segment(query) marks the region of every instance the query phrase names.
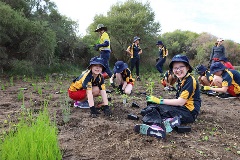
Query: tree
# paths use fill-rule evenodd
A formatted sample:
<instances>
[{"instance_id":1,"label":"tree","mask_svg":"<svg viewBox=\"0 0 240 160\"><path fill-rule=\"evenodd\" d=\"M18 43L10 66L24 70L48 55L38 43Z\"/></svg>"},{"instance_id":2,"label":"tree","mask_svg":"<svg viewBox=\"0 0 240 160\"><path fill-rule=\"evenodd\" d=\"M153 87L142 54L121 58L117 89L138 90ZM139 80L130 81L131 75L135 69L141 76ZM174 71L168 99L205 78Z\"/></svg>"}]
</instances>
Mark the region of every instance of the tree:
<instances>
[{"instance_id":1,"label":"tree","mask_svg":"<svg viewBox=\"0 0 240 160\"><path fill-rule=\"evenodd\" d=\"M101 15L96 15L92 24L88 27L88 32L92 37L96 37L96 34L93 32L98 24L101 23L108 27L108 32L110 36L111 40L111 44L113 51L113 55L115 59L120 59L126 61L128 59L125 51L132 42L134 36L139 36L142 42L141 46L143 49L143 53L151 54L152 48L146 46L155 46L155 42L156 36L158 36L161 30L159 23L154 21L155 15L151 8L149 3L143 4L134 0L129 0L124 3L118 3L112 6L110 10L107 14L107 16ZM142 57L149 57L149 55L143 54ZM94 41L91 43L94 44Z\"/></svg>"}]
</instances>

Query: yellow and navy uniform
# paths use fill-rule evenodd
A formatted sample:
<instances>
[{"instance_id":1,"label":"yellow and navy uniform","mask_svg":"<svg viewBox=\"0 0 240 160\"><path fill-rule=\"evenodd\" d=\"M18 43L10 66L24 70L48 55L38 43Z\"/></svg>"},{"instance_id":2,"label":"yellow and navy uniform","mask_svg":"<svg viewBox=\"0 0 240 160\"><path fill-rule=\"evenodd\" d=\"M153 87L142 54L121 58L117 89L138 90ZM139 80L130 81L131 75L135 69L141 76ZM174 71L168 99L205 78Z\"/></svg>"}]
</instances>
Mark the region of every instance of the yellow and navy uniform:
<instances>
[{"instance_id":1,"label":"yellow and navy uniform","mask_svg":"<svg viewBox=\"0 0 240 160\"><path fill-rule=\"evenodd\" d=\"M210 73L210 71L205 71L203 75L204 76L205 76L210 83L213 81L213 74Z\"/></svg>"},{"instance_id":2,"label":"yellow and navy uniform","mask_svg":"<svg viewBox=\"0 0 240 160\"><path fill-rule=\"evenodd\" d=\"M163 48L159 49L159 58L164 58L168 55L168 51L167 48L166 50L164 46Z\"/></svg>"},{"instance_id":3,"label":"yellow and navy uniform","mask_svg":"<svg viewBox=\"0 0 240 160\"><path fill-rule=\"evenodd\" d=\"M105 88L104 79L102 75L100 74L95 78L93 77L92 72L91 70L87 70L87 71L83 73L83 74L78 77L74 79L69 88L70 91L75 91L83 89L88 90L92 90L93 85L94 86L98 86L100 90L105 90Z\"/></svg>"},{"instance_id":4,"label":"yellow and navy uniform","mask_svg":"<svg viewBox=\"0 0 240 160\"><path fill-rule=\"evenodd\" d=\"M137 46L133 43L132 45L128 46L127 50L128 49L129 49L131 54L131 58L140 58L138 52L139 54L139 52L141 49L140 45L137 45Z\"/></svg>"},{"instance_id":5,"label":"yellow and navy uniform","mask_svg":"<svg viewBox=\"0 0 240 160\"><path fill-rule=\"evenodd\" d=\"M98 49L101 51L105 50L105 51L109 50L108 51L112 50L110 48L110 39L108 33L104 32L101 36L99 42L101 44L102 44L100 48Z\"/></svg>"},{"instance_id":6,"label":"yellow and navy uniform","mask_svg":"<svg viewBox=\"0 0 240 160\"><path fill-rule=\"evenodd\" d=\"M233 91L236 95L238 94L239 96L240 92L240 73L238 71L229 69L225 69L223 72L222 77L223 81L222 79L222 86L224 87L228 87L233 86Z\"/></svg>"},{"instance_id":7,"label":"yellow and navy uniform","mask_svg":"<svg viewBox=\"0 0 240 160\"><path fill-rule=\"evenodd\" d=\"M126 81L127 83L131 82L133 86L134 84L135 79L133 78L132 77L131 72L129 68L127 68L125 69L120 73L123 79L123 81ZM116 72L114 75L114 79L115 77Z\"/></svg>"},{"instance_id":8,"label":"yellow and navy uniform","mask_svg":"<svg viewBox=\"0 0 240 160\"><path fill-rule=\"evenodd\" d=\"M188 73L182 81L181 81L178 79L177 91L176 98L178 98L180 97L187 100L184 106L189 110L192 111L194 110L198 112L200 111L201 103L200 93L198 81L196 81L196 79Z\"/></svg>"}]
</instances>

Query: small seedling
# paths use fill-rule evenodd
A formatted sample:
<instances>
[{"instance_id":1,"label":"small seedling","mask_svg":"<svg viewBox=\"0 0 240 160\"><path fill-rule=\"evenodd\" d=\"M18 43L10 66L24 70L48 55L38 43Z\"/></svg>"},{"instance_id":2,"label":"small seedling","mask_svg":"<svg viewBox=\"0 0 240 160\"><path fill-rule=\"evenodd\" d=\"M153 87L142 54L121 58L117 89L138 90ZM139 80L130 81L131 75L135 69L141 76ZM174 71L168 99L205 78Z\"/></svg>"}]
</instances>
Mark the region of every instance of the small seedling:
<instances>
[{"instance_id":1,"label":"small seedling","mask_svg":"<svg viewBox=\"0 0 240 160\"><path fill-rule=\"evenodd\" d=\"M10 77L10 86L14 86L13 77Z\"/></svg>"}]
</instances>

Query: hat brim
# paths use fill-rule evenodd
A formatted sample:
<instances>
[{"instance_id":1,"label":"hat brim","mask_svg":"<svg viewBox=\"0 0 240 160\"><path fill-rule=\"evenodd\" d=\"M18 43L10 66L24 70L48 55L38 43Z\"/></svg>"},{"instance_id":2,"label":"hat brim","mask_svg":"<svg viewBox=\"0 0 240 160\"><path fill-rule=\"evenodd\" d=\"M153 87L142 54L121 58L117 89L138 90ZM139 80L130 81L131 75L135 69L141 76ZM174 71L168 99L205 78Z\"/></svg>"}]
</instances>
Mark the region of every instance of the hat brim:
<instances>
[{"instance_id":1,"label":"hat brim","mask_svg":"<svg viewBox=\"0 0 240 160\"><path fill-rule=\"evenodd\" d=\"M102 71L103 73L106 69L104 65L100 63L95 62L97 63L93 62L86 68L90 69L91 66L96 64L100 64L102 67Z\"/></svg>"},{"instance_id":2,"label":"hat brim","mask_svg":"<svg viewBox=\"0 0 240 160\"><path fill-rule=\"evenodd\" d=\"M122 68L116 69L116 67L114 67L114 73L121 73L124 69L128 68L128 66L125 62L124 65Z\"/></svg>"},{"instance_id":3,"label":"hat brim","mask_svg":"<svg viewBox=\"0 0 240 160\"><path fill-rule=\"evenodd\" d=\"M102 28L98 28L94 31L97 32L101 29L107 31L107 27L100 27Z\"/></svg>"},{"instance_id":4,"label":"hat brim","mask_svg":"<svg viewBox=\"0 0 240 160\"><path fill-rule=\"evenodd\" d=\"M135 41L140 40L140 38L136 39L132 42L137 42Z\"/></svg>"},{"instance_id":5,"label":"hat brim","mask_svg":"<svg viewBox=\"0 0 240 160\"><path fill-rule=\"evenodd\" d=\"M219 68L213 71L210 71L211 74L215 74L216 72L225 70L226 69L225 65L223 68Z\"/></svg>"},{"instance_id":6,"label":"hat brim","mask_svg":"<svg viewBox=\"0 0 240 160\"><path fill-rule=\"evenodd\" d=\"M174 59L176 60L172 61L171 62L169 65L170 70L173 71L172 68L173 70L173 63L176 62L181 62L186 63L189 67L189 71L187 72L191 73L193 71L193 67L186 61L181 60L183 59L177 58L179 59Z\"/></svg>"}]
</instances>

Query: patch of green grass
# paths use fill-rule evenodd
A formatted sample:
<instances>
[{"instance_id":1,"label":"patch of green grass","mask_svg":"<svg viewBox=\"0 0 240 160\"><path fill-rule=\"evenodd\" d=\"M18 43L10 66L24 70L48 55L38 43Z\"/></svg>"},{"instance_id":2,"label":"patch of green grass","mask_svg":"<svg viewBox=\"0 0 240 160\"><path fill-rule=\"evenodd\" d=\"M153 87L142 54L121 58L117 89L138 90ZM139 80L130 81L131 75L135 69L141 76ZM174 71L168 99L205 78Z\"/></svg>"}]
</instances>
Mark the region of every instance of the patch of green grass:
<instances>
[{"instance_id":1,"label":"patch of green grass","mask_svg":"<svg viewBox=\"0 0 240 160\"><path fill-rule=\"evenodd\" d=\"M58 143L57 132L57 128L55 123L51 122L47 108L43 108L45 109L41 112L40 112L37 118L30 121L28 119L32 119L31 114L28 114L29 118L23 117L20 121L17 126L17 131L11 131L5 136L3 141L0 141L0 159L5 160L22 159L20 160L27 159L39 159L54 160L58 160L62 159L62 154Z\"/></svg>"}]
</instances>

